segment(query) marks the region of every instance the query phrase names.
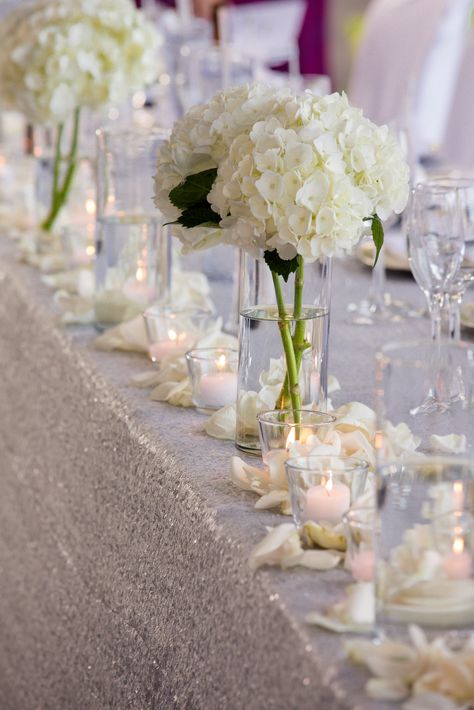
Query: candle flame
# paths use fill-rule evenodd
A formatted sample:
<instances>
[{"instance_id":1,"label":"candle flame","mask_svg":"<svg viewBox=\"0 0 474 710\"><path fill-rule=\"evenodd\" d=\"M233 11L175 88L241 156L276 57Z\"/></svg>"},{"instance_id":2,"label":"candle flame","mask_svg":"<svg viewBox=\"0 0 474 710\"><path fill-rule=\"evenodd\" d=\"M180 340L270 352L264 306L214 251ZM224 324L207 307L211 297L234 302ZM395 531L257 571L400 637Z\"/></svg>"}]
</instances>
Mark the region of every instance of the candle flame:
<instances>
[{"instance_id":1,"label":"candle flame","mask_svg":"<svg viewBox=\"0 0 474 710\"><path fill-rule=\"evenodd\" d=\"M296 428L292 427L289 433L287 438L285 447L287 451L289 450L290 446L294 443L296 438L295 429Z\"/></svg>"},{"instance_id":2,"label":"candle flame","mask_svg":"<svg viewBox=\"0 0 474 710\"><path fill-rule=\"evenodd\" d=\"M86 200L85 205L85 209L88 215L94 215L96 210L96 205L94 200L90 198Z\"/></svg>"},{"instance_id":3,"label":"candle flame","mask_svg":"<svg viewBox=\"0 0 474 710\"><path fill-rule=\"evenodd\" d=\"M330 495L334 485L332 479L331 475L325 485L325 486L327 494Z\"/></svg>"},{"instance_id":4,"label":"candle flame","mask_svg":"<svg viewBox=\"0 0 474 710\"><path fill-rule=\"evenodd\" d=\"M92 245L90 245L86 247L86 253L88 256L92 256L95 255L95 247Z\"/></svg>"},{"instance_id":5,"label":"candle flame","mask_svg":"<svg viewBox=\"0 0 474 710\"><path fill-rule=\"evenodd\" d=\"M453 543L452 549L454 554L458 555L462 553L464 549L464 539L461 537L456 537Z\"/></svg>"},{"instance_id":6,"label":"candle flame","mask_svg":"<svg viewBox=\"0 0 474 710\"><path fill-rule=\"evenodd\" d=\"M216 366L219 370L223 370L226 364L226 356L223 354L222 353L216 361Z\"/></svg>"},{"instance_id":7,"label":"candle flame","mask_svg":"<svg viewBox=\"0 0 474 710\"><path fill-rule=\"evenodd\" d=\"M173 330L169 329L168 334L169 340L173 341L177 340L177 333Z\"/></svg>"},{"instance_id":8,"label":"candle flame","mask_svg":"<svg viewBox=\"0 0 474 710\"><path fill-rule=\"evenodd\" d=\"M141 282L144 281L145 277L145 269L141 266L137 268L136 273L136 279Z\"/></svg>"}]
</instances>

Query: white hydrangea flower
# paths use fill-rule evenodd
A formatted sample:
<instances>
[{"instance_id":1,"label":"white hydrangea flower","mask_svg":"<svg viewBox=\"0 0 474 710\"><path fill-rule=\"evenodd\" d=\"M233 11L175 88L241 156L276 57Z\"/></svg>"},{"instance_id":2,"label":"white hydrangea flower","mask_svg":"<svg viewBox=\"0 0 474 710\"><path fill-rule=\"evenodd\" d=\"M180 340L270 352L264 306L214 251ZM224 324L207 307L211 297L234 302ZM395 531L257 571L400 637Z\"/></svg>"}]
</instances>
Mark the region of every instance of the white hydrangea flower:
<instances>
[{"instance_id":1,"label":"white hydrangea flower","mask_svg":"<svg viewBox=\"0 0 474 710\"><path fill-rule=\"evenodd\" d=\"M288 90L275 91L271 86L255 85L218 93L208 104L194 108L176 125L169 142L159 153L156 177L156 204L168 219L176 220L180 213L169 201L169 192L189 175L211 168L217 168L217 178L207 198L212 208L219 216L221 232L216 234L216 228L194 227L192 238L181 230L178 235L189 248L190 242L198 248L215 243L216 239L242 248L252 253L262 249L276 249L281 258L290 259L299 254L309 261L350 251L367 228L366 218L376 213L381 219L402 211L408 198L408 168L400 148L386 126L378 127L363 116L361 111L350 106L346 96L335 93L325 97L311 95L295 96Z\"/></svg>"},{"instance_id":2,"label":"white hydrangea flower","mask_svg":"<svg viewBox=\"0 0 474 710\"><path fill-rule=\"evenodd\" d=\"M154 28L135 7L131 0L38 0L24 3L3 20L0 47L0 63L2 70L0 97L4 104L22 112L34 123L63 123L77 107L89 107L95 109L108 104L122 101L127 95L156 79L156 52L159 36Z\"/></svg>"}]
</instances>

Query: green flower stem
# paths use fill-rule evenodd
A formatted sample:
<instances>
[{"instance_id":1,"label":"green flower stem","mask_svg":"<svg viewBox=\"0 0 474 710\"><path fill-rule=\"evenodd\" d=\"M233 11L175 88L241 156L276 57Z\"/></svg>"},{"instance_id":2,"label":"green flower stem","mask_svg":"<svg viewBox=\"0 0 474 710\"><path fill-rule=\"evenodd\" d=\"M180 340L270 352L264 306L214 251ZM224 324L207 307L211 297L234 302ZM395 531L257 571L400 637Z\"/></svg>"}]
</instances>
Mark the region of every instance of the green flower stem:
<instances>
[{"instance_id":1,"label":"green flower stem","mask_svg":"<svg viewBox=\"0 0 474 710\"><path fill-rule=\"evenodd\" d=\"M303 352L309 345L305 340L305 329L304 322L301 318L302 314L304 279L304 262L303 257L298 256L298 268L295 275L294 302L293 318L296 322L293 338L293 347L295 355L296 367L298 375L300 370ZM287 373L279 396L276 403L276 409L282 409L287 408L290 399L289 380Z\"/></svg>"},{"instance_id":2,"label":"green flower stem","mask_svg":"<svg viewBox=\"0 0 474 710\"><path fill-rule=\"evenodd\" d=\"M303 295L304 281L304 259L300 254L298 257L298 268L295 275L294 302L294 306L293 317L295 321L295 327L293 339L295 355L298 374L300 369L303 352L309 346L305 341L305 324L302 318Z\"/></svg>"},{"instance_id":3,"label":"green flower stem","mask_svg":"<svg viewBox=\"0 0 474 710\"><path fill-rule=\"evenodd\" d=\"M67 168L63 183L60 186L60 166L62 158L61 153L61 142L64 128L64 124L59 124L56 143L53 172L53 180L51 202L51 206L48 214L42 223L41 228L45 231L51 231L55 221L60 211L66 202L71 188L77 165L77 158L79 131L80 108L76 108L74 113L72 137L70 150L67 157Z\"/></svg>"},{"instance_id":4,"label":"green flower stem","mask_svg":"<svg viewBox=\"0 0 474 710\"><path fill-rule=\"evenodd\" d=\"M274 285L279 315L279 327L287 365L288 385L292 408L294 412L294 417L295 423L300 423L300 416L301 402L298 373L293 340L291 333L290 323L286 312L281 285L278 274L272 271L272 277ZM299 431L295 430L296 438L299 438Z\"/></svg>"}]
</instances>

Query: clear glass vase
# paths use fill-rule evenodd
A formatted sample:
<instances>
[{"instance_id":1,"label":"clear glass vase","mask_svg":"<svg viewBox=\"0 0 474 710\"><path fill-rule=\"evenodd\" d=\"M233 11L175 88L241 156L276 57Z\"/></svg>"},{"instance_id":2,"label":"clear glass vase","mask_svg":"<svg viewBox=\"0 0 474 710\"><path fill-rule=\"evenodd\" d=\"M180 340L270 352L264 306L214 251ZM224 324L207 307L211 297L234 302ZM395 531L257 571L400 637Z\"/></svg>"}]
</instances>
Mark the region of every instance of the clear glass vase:
<instances>
[{"instance_id":1,"label":"clear glass vase","mask_svg":"<svg viewBox=\"0 0 474 710\"><path fill-rule=\"evenodd\" d=\"M162 217L153 204L153 179L157 148L168 138L169 132L163 130L123 129L119 127L98 130L97 190L96 267L95 314L98 327L107 327L132 318L154 302L164 302L169 294L171 271L170 235L162 223Z\"/></svg>"},{"instance_id":2,"label":"clear glass vase","mask_svg":"<svg viewBox=\"0 0 474 710\"><path fill-rule=\"evenodd\" d=\"M295 316L295 297L296 275L292 272L286 282L279 276L277 289L281 289L280 308L278 307L274 280L270 269L262 258L253 258L243 253L241 263L239 361L236 438L236 448L252 453L260 452L257 423L257 415L268 410L294 408L313 408L326 411L327 372L331 271L331 259L304 265L304 279L300 279ZM298 399L294 400L295 386L289 386L289 381L294 380L297 371ZM288 343L290 335L293 348L296 358L291 357L289 364ZM283 302L285 317L281 317ZM285 333L289 336L285 345ZM290 368L290 378L288 374L288 364Z\"/></svg>"}]
</instances>

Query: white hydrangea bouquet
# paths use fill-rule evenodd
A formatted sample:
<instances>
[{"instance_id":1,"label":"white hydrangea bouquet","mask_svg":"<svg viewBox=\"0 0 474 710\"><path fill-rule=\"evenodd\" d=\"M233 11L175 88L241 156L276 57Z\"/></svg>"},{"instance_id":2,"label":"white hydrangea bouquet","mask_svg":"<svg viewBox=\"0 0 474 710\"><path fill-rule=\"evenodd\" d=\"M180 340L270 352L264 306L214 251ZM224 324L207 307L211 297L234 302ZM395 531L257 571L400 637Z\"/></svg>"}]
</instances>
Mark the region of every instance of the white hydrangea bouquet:
<instances>
[{"instance_id":1,"label":"white hydrangea bouquet","mask_svg":"<svg viewBox=\"0 0 474 710\"><path fill-rule=\"evenodd\" d=\"M370 223L377 257L383 243L383 220L394 212L399 213L404 209L408 196L408 168L398 144L386 126L378 127L363 116L361 111L350 106L346 96L337 93L319 98L309 93L302 95L257 84L250 87L239 87L217 94L209 103L193 107L175 126L169 141L159 152L155 182L155 203L167 219L176 224L175 232L187 250L203 249L219 243L226 243L256 254L262 252L272 275L278 308L280 329L287 367L285 386L294 412L302 408L298 379L304 347L304 324L300 319L305 263L352 250ZM284 302L281 279L287 280L294 277L294 303L290 307ZM295 325L292 333L290 315Z\"/></svg>"},{"instance_id":2,"label":"white hydrangea bouquet","mask_svg":"<svg viewBox=\"0 0 474 710\"><path fill-rule=\"evenodd\" d=\"M0 35L0 63L1 69L0 100L4 106L20 111L34 124L54 124L57 129L53 184L50 210L42 225L43 229L50 230L68 196L76 169L78 145L80 111L84 106L95 110L108 104L123 101L131 92L144 86L155 78L155 53L157 45L157 34L154 28L135 7L131 0L38 0L31 2L26 0L3 20ZM62 154L62 142L65 124L72 121L70 147L66 154Z\"/></svg>"}]
</instances>

